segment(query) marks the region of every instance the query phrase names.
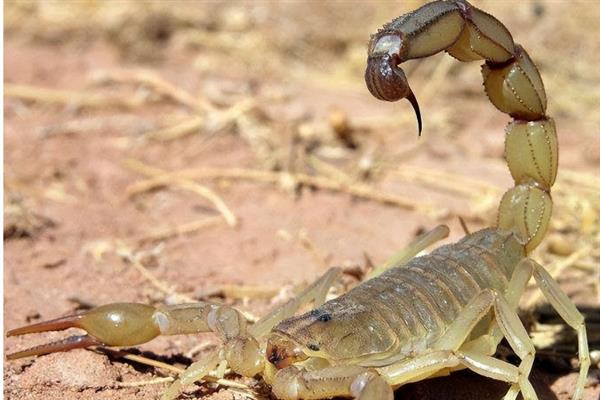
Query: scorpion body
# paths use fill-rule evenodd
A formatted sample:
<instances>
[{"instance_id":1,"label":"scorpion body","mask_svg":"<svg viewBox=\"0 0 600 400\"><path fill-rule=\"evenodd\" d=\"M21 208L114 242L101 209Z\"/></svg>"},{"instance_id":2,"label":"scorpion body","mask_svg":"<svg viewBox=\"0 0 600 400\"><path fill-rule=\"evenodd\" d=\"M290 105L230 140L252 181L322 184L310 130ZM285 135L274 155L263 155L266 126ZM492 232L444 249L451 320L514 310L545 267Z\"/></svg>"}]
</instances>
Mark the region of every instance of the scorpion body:
<instances>
[{"instance_id":1,"label":"scorpion body","mask_svg":"<svg viewBox=\"0 0 600 400\"><path fill-rule=\"evenodd\" d=\"M319 399L342 396L365 400L392 400L394 387L466 368L511 385L504 399L514 399L520 392L526 400L538 398L528 379L536 351L515 311L528 281L533 276L548 301L578 334L580 373L572 398L581 400L590 361L583 317L542 266L526 257L542 240L548 228L552 205L550 191L557 174L558 146L554 122L546 116L546 96L539 72L524 49L514 43L511 34L497 19L462 0L434 1L385 25L370 40L365 80L369 91L379 100L392 101L407 98L415 109L421 133L421 117L418 103L399 64L444 51L461 61L483 60L484 89L495 107L514 118L506 130L506 160L516 185L503 196L499 209L497 226L470 234L457 243L440 247L427 256L411 258L448 233L443 225L418 238L407 247L402 260L391 268L377 268L366 281L336 299L325 302L325 295L341 271L335 267L293 299L250 326L239 312L225 305L202 303L155 307L132 303L109 304L83 313L12 330L8 336L74 327L84 328L88 334L12 354L9 359L101 344L119 346L143 343L158 335L214 331L225 344L189 368L164 392L163 399L175 399L184 386L202 378L225 361L233 371L245 376L262 375L278 399ZM497 346L504 336L521 360L518 367L493 357ZM312 302L314 310L294 317L299 307Z\"/></svg>"},{"instance_id":2,"label":"scorpion body","mask_svg":"<svg viewBox=\"0 0 600 400\"><path fill-rule=\"evenodd\" d=\"M392 268L382 274L367 281L345 294L301 316L285 320L276 326L273 330L303 343L325 354L332 363L345 364L350 360L358 365L372 367L384 366L434 346L470 302L486 289L492 289L504 293L515 268L524 255L524 250L513 234L486 229L467 236L457 243L440 247L428 255L413 259L404 266ZM332 330L327 325L336 326Z\"/></svg>"}]
</instances>

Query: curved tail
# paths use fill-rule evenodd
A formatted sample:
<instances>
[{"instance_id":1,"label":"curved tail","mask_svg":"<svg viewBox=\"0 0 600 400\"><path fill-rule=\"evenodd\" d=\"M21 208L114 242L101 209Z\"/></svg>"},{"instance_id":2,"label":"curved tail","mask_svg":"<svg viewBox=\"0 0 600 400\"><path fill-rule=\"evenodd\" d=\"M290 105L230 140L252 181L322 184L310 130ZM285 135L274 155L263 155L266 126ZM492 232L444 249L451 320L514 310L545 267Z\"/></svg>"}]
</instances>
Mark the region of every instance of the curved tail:
<instances>
[{"instance_id":1,"label":"curved tail","mask_svg":"<svg viewBox=\"0 0 600 400\"><path fill-rule=\"evenodd\" d=\"M426 57L444 50L459 61L485 60L482 69L486 94L495 107L513 118L506 128L505 157L515 184L502 198L498 213L498 228L515 232L524 244L528 252L536 248L547 232L552 209L550 190L556 178L558 159L558 144L554 121L546 116L546 96L543 83L538 70L525 50L515 42L506 27L494 17L474 7L464 0L432 2L383 26L371 39L369 46L369 57L365 80L370 91L378 99L392 101L408 98L415 109L419 122L419 134L421 129L420 115L417 101L399 64L407 60Z\"/></svg>"}]
</instances>

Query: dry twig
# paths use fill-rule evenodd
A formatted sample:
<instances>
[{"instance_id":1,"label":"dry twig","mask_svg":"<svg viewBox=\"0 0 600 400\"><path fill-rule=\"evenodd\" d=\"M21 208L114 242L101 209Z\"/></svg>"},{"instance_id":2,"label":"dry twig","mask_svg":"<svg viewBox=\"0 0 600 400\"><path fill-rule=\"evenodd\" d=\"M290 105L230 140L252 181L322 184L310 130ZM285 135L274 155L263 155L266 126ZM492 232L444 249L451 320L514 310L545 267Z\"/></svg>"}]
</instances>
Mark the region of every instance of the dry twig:
<instances>
[{"instance_id":1,"label":"dry twig","mask_svg":"<svg viewBox=\"0 0 600 400\"><path fill-rule=\"evenodd\" d=\"M422 212L432 217L441 217L448 211L427 203L422 203L402 196L379 191L370 186L364 184L339 182L328 178L300 173L292 174L288 173L238 168L207 168L186 169L157 176L131 185L126 190L127 195L131 196L169 183L177 179L222 179L243 180L273 184L279 184L290 180L296 184L314 187L319 189L346 193L356 197L417 211ZM135 160L129 160L125 163L130 169L141 172L148 168L145 164Z\"/></svg>"},{"instance_id":2,"label":"dry twig","mask_svg":"<svg viewBox=\"0 0 600 400\"><path fill-rule=\"evenodd\" d=\"M200 130L204 125L206 119L202 116L194 116L183 121L176 124L176 125L146 133L144 137L148 139L166 142L166 141L170 141L184 137L194 133Z\"/></svg>"},{"instance_id":3,"label":"dry twig","mask_svg":"<svg viewBox=\"0 0 600 400\"><path fill-rule=\"evenodd\" d=\"M154 72L149 70L119 70L105 71L101 70L95 72L92 76L92 80L99 83L106 83L137 84L145 86L159 95L197 111L212 111L216 108L207 100L200 97L195 97L185 91L170 83Z\"/></svg>"},{"instance_id":4,"label":"dry twig","mask_svg":"<svg viewBox=\"0 0 600 400\"><path fill-rule=\"evenodd\" d=\"M148 241L153 241L164 240L174 236L182 235L191 233L207 227L215 225L221 221L221 217L214 217L204 218L199 220L173 226L161 227L138 236L135 239L138 243Z\"/></svg>"},{"instance_id":5,"label":"dry twig","mask_svg":"<svg viewBox=\"0 0 600 400\"><path fill-rule=\"evenodd\" d=\"M160 179L161 183L151 188L152 189L159 186L175 184L174 185L193 192L210 201L221 214L229 226L235 227L238 222L237 218L221 198L213 191L207 187L199 184L190 180L185 177L176 176L172 174L169 174L160 169L142 164L138 164L138 166L135 170L140 173L147 176L156 177L149 180L155 180ZM143 191L133 191L128 188L126 191L128 197L133 196ZM169 177L169 179L161 179L164 177Z\"/></svg>"},{"instance_id":6,"label":"dry twig","mask_svg":"<svg viewBox=\"0 0 600 400\"><path fill-rule=\"evenodd\" d=\"M196 300L188 296L178 293L171 287L154 276L142 263L139 256L131 251L131 249L123 248L118 249L118 254L125 259L147 280L156 288L160 291L169 296L172 296L173 301L180 303L194 303Z\"/></svg>"},{"instance_id":7,"label":"dry twig","mask_svg":"<svg viewBox=\"0 0 600 400\"><path fill-rule=\"evenodd\" d=\"M121 358L125 359L156 368L164 369L179 374L184 373L184 369L159 361L145 357L124 352L125 351L119 351L115 353ZM256 398L254 393L247 385L231 380L222 378L209 374L203 378L204 381L213 382L221 386L241 390L243 394L253 399ZM119 383L119 386L124 387L132 387L158 384L174 382L174 377L158 377L150 380L134 382L123 382Z\"/></svg>"},{"instance_id":8,"label":"dry twig","mask_svg":"<svg viewBox=\"0 0 600 400\"><path fill-rule=\"evenodd\" d=\"M140 106L142 102L134 98L122 98L113 96L65 90L51 89L36 87L27 85L4 83L4 96L21 100L53 104L74 106L82 108L98 108L113 107L129 109L134 109Z\"/></svg>"}]
</instances>

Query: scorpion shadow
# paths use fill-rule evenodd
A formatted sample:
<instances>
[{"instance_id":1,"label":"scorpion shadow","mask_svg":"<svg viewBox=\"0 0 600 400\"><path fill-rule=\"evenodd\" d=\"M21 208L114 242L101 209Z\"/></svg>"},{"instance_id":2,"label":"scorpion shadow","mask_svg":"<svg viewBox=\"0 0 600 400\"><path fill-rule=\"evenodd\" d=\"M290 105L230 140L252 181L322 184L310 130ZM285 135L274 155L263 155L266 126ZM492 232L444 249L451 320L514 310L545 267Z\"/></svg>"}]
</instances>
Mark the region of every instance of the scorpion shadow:
<instances>
[{"instance_id":1,"label":"scorpion shadow","mask_svg":"<svg viewBox=\"0 0 600 400\"><path fill-rule=\"evenodd\" d=\"M452 373L450 376L431 379L403 386L395 391L395 400L501 400L509 389L509 385L495 380L483 377L467 370ZM558 400L558 398L553 392L550 387L555 377L542 369L534 367L530 376L531 382L535 389L540 400Z\"/></svg>"}]
</instances>

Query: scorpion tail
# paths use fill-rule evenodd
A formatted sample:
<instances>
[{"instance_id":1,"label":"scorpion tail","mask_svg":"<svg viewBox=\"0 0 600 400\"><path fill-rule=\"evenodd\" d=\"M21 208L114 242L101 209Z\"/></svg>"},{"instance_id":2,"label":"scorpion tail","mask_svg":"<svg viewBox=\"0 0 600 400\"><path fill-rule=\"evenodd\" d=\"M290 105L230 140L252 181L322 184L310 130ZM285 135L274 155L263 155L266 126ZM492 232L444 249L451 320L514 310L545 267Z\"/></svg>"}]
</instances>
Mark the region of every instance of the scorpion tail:
<instances>
[{"instance_id":1,"label":"scorpion tail","mask_svg":"<svg viewBox=\"0 0 600 400\"><path fill-rule=\"evenodd\" d=\"M419 105L415 96L409 85L404 71L397 66L400 60L397 56L392 56L386 53L376 54L369 57L367 68L365 72L365 80L367 87L373 96L381 100L391 102L406 98L411 104L415 112L417 118L419 133L420 137L422 129L422 120Z\"/></svg>"},{"instance_id":2,"label":"scorpion tail","mask_svg":"<svg viewBox=\"0 0 600 400\"><path fill-rule=\"evenodd\" d=\"M512 35L503 24L492 16L472 6L464 0L430 2L413 12L400 17L383 26L371 39L369 44L367 68L365 72L365 81L369 90L376 98L386 101L395 101L405 98L410 101L417 115L420 132L421 126L419 106L400 65L407 60L423 58L444 50L460 61L486 60L482 67L485 92L495 107L513 118L506 131L505 157L515 183L514 187L505 193L499 207L497 228L514 232L529 253L539 245L549 228L552 206L551 188L556 178L558 155L558 143L554 121L546 115L547 100L542 79L535 64L524 49L513 41Z\"/></svg>"},{"instance_id":3,"label":"scorpion tail","mask_svg":"<svg viewBox=\"0 0 600 400\"><path fill-rule=\"evenodd\" d=\"M422 128L422 120L420 110L420 108L417 100L416 97L412 91L410 91L406 98L411 104L415 112L418 124L418 134L419 138L421 136Z\"/></svg>"}]
</instances>

